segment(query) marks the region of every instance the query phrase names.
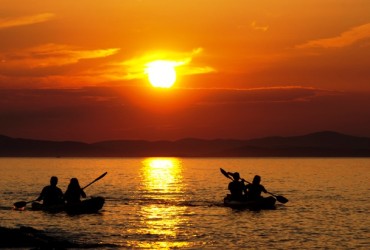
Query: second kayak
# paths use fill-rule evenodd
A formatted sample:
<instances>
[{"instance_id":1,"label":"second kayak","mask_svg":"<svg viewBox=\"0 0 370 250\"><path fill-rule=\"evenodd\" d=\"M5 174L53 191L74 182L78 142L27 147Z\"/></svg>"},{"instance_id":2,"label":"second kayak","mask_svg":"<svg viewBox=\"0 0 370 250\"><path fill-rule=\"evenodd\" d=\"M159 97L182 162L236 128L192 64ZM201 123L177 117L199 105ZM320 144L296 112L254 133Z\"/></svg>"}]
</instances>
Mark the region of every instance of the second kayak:
<instances>
[{"instance_id":1,"label":"second kayak","mask_svg":"<svg viewBox=\"0 0 370 250\"><path fill-rule=\"evenodd\" d=\"M276 200L275 198L271 196L263 198L256 200L232 200L230 195L227 195L224 199L224 205L228 207L240 209L249 209L254 210L269 209L273 209L277 208L275 206Z\"/></svg>"}]
</instances>

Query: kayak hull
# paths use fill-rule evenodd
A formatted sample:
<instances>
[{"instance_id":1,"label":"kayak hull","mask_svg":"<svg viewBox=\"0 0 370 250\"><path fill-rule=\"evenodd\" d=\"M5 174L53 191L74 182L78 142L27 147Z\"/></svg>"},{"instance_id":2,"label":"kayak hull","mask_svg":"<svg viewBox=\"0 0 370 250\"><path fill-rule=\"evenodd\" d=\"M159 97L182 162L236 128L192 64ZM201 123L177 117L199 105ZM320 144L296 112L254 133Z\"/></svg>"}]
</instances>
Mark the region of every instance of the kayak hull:
<instances>
[{"instance_id":1,"label":"kayak hull","mask_svg":"<svg viewBox=\"0 0 370 250\"><path fill-rule=\"evenodd\" d=\"M44 211L54 213L62 212L66 212L69 214L78 214L97 213L104 206L105 200L103 197L95 197L85 200L84 199L81 203L75 204L70 205L64 204L49 206L45 206L42 204L37 202L33 202L32 205L32 210L39 211Z\"/></svg>"},{"instance_id":2,"label":"kayak hull","mask_svg":"<svg viewBox=\"0 0 370 250\"><path fill-rule=\"evenodd\" d=\"M32 205L32 210L37 211L43 211L53 213L58 213L64 211L65 205L63 204L54 205L50 206L45 206L41 203L37 202L33 202Z\"/></svg>"},{"instance_id":3,"label":"kayak hull","mask_svg":"<svg viewBox=\"0 0 370 250\"><path fill-rule=\"evenodd\" d=\"M271 196L262 198L257 200L240 200L242 201L236 200L232 200L230 195L227 195L224 199L224 205L228 207L239 209L261 210L269 210L277 208L275 206L276 200L275 198Z\"/></svg>"},{"instance_id":4,"label":"kayak hull","mask_svg":"<svg viewBox=\"0 0 370 250\"><path fill-rule=\"evenodd\" d=\"M78 204L68 205L66 205L65 211L69 214L79 214L96 213L102 208L105 202L105 199L102 197L96 197L89 199L85 200Z\"/></svg>"}]
</instances>

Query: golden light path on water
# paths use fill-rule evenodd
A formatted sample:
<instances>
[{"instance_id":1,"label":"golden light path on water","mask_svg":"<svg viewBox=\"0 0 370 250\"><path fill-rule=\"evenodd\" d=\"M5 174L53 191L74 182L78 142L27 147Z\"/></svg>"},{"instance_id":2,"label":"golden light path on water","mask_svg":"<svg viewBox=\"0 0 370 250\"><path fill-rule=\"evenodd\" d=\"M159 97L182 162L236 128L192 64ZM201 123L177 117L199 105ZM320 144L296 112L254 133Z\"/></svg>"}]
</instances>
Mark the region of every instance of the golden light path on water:
<instances>
[{"instance_id":1,"label":"golden light path on water","mask_svg":"<svg viewBox=\"0 0 370 250\"><path fill-rule=\"evenodd\" d=\"M142 170L144 179L143 178L143 182L145 186L147 191L152 192L156 192L164 194L175 193L181 192L182 186L182 176L181 161L176 158L148 158L143 161L143 166ZM164 198L163 196L158 198Z\"/></svg>"},{"instance_id":2,"label":"golden light path on water","mask_svg":"<svg viewBox=\"0 0 370 250\"><path fill-rule=\"evenodd\" d=\"M189 243L185 241L181 242L175 240L178 233L177 229L180 223L186 223L182 215L187 207L174 204L178 198L182 194L182 190L184 186L183 181L181 160L174 158L147 158L142 163L142 170L141 168L143 190L147 195L147 199L159 200L158 201L141 207L141 212L145 226L142 228L140 233L144 235L149 235L158 236L159 239L154 241L146 241L136 242L136 246L140 248L159 248L164 249L184 247L188 246Z\"/></svg>"}]
</instances>

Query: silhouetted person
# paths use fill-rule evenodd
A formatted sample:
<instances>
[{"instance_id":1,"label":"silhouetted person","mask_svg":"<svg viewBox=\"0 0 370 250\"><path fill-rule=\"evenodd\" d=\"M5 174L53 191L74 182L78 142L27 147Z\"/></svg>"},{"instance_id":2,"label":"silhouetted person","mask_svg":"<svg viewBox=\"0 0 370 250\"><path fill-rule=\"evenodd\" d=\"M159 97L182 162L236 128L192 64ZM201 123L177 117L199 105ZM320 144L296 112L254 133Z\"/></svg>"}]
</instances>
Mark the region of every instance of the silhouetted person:
<instances>
[{"instance_id":1,"label":"silhouetted person","mask_svg":"<svg viewBox=\"0 0 370 250\"><path fill-rule=\"evenodd\" d=\"M233 177L233 181L229 183L228 188L230 191L232 200L242 200L243 198L243 193L245 189L245 185L244 184L242 180L241 182L240 176L238 172L236 172L232 174Z\"/></svg>"},{"instance_id":2,"label":"silhouetted person","mask_svg":"<svg viewBox=\"0 0 370 250\"><path fill-rule=\"evenodd\" d=\"M251 184L248 184L246 185L247 197L249 200L256 200L262 198L261 193L262 192L267 193L267 191L264 187L264 186L260 184L261 180L261 178L259 175L255 175L253 180Z\"/></svg>"},{"instance_id":3,"label":"silhouetted person","mask_svg":"<svg viewBox=\"0 0 370 250\"><path fill-rule=\"evenodd\" d=\"M56 176L52 176L50 180L50 184L49 186L45 186L39 196L36 200L39 201L43 200L43 205L48 206L63 204L63 193L60 188L57 187L58 179Z\"/></svg>"},{"instance_id":4,"label":"silhouetted person","mask_svg":"<svg viewBox=\"0 0 370 250\"><path fill-rule=\"evenodd\" d=\"M82 188L80 186L77 178L72 178L65 193L64 198L68 205L69 204L77 204L81 202L80 197L86 198L86 195Z\"/></svg>"}]
</instances>

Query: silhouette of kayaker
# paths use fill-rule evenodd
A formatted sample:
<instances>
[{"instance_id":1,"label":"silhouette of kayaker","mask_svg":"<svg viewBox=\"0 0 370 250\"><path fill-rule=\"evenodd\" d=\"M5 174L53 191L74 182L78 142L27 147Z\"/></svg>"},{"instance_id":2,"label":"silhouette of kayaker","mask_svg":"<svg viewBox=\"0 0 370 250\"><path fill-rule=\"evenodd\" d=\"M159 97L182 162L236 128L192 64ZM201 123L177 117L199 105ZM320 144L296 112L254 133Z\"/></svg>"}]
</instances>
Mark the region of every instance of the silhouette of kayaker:
<instances>
[{"instance_id":1,"label":"silhouette of kayaker","mask_svg":"<svg viewBox=\"0 0 370 250\"><path fill-rule=\"evenodd\" d=\"M242 200L244 196L243 195L245 188L244 182L240 179L240 176L238 172L236 172L231 174L233 178L233 181L229 183L228 188L231 194L231 199L236 200Z\"/></svg>"},{"instance_id":2,"label":"silhouette of kayaker","mask_svg":"<svg viewBox=\"0 0 370 250\"><path fill-rule=\"evenodd\" d=\"M43 205L46 206L50 206L62 204L64 203L63 198L63 193L60 188L57 187L58 179L55 175L50 178L50 185L44 187L41 192L39 196L36 200L37 201L43 201Z\"/></svg>"},{"instance_id":3,"label":"silhouette of kayaker","mask_svg":"<svg viewBox=\"0 0 370 250\"><path fill-rule=\"evenodd\" d=\"M77 204L81 202L81 197L86 199L86 195L82 188L80 186L79 182L77 178L72 178L64 195L64 198L68 205L75 204Z\"/></svg>"},{"instance_id":4,"label":"silhouette of kayaker","mask_svg":"<svg viewBox=\"0 0 370 250\"><path fill-rule=\"evenodd\" d=\"M264 186L260 184L261 180L261 178L259 175L255 175L253 179L252 183L247 184L245 188L246 188L246 193L248 201L249 200L256 200L262 198L261 194L262 192L267 193L267 191Z\"/></svg>"}]
</instances>

